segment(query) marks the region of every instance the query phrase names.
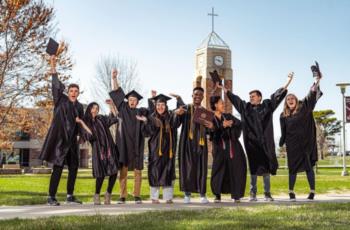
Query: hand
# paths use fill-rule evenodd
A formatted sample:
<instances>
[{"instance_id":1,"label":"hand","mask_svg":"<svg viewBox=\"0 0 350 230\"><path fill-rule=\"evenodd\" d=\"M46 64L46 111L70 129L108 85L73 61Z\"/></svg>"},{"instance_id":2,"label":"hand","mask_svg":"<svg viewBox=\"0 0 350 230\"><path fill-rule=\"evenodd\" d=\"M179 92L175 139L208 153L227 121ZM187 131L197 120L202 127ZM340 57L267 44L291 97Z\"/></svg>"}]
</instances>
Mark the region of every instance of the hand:
<instances>
[{"instance_id":1,"label":"hand","mask_svg":"<svg viewBox=\"0 0 350 230\"><path fill-rule=\"evenodd\" d=\"M291 82L292 81L294 76L294 72L290 72L288 75L288 82Z\"/></svg>"},{"instance_id":2,"label":"hand","mask_svg":"<svg viewBox=\"0 0 350 230\"><path fill-rule=\"evenodd\" d=\"M143 122L147 122L147 118L144 116L136 115L136 119Z\"/></svg>"},{"instance_id":3,"label":"hand","mask_svg":"<svg viewBox=\"0 0 350 230\"><path fill-rule=\"evenodd\" d=\"M174 111L176 115L183 115L185 112L186 110L182 107L184 106L180 106L179 108Z\"/></svg>"},{"instance_id":4,"label":"hand","mask_svg":"<svg viewBox=\"0 0 350 230\"><path fill-rule=\"evenodd\" d=\"M176 94L172 93L169 93L169 95L175 98L179 98L180 96Z\"/></svg>"},{"instance_id":5,"label":"hand","mask_svg":"<svg viewBox=\"0 0 350 230\"><path fill-rule=\"evenodd\" d=\"M212 122L208 121L205 120L204 122L204 126L210 129L213 129L214 126Z\"/></svg>"},{"instance_id":6,"label":"hand","mask_svg":"<svg viewBox=\"0 0 350 230\"><path fill-rule=\"evenodd\" d=\"M107 99L105 100L106 104L111 105L113 104L113 101L111 99Z\"/></svg>"},{"instance_id":7,"label":"hand","mask_svg":"<svg viewBox=\"0 0 350 230\"><path fill-rule=\"evenodd\" d=\"M223 126L224 128L228 127L232 127L233 123L233 120L224 120L223 122Z\"/></svg>"},{"instance_id":8,"label":"hand","mask_svg":"<svg viewBox=\"0 0 350 230\"><path fill-rule=\"evenodd\" d=\"M155 90L151 90L151 97L153 98L157 96L157 91Z\"/></svg>"},{"instance_id":9,"label":"hand","mask_svg":"<svg viewBox=\"0 0 350 230\"><path fill-rule=\"evenodd\" d=\"M118 70L114 68L113 68L111 73L112 77L112 79L117 79L118 74Z\"/></svg>"},{"instance_id":10,"label":"hand","mask_svg":"<svg viewBox=\"0 0 350 230\"><path fill-rule=\"evenodd\" d=\"M226 93L228 92L228 89L224 87L224 86L219 84L219 82L217 82L215 86L215 88L218 88L223 90L225 94Z\"/></svg>"},{"instance_id":11,"label":"hand","mask_svg":"<svg viewBox=\"0 0 350 230\"><path fill-rule=\"evenodd\" d=\"M81 124L83 121L78 117L76 117L75 121L76 119L76 123Z\"/></svg>"}]
</instances>

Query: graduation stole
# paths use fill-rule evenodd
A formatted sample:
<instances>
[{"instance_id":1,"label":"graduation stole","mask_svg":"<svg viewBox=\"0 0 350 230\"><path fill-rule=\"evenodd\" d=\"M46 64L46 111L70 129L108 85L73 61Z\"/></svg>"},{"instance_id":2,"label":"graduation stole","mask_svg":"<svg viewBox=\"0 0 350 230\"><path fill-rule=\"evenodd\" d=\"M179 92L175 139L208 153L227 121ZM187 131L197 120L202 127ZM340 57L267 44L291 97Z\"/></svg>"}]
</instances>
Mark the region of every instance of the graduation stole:
<instances>
[{"instance_id":1,"label":"graduation stole","mask_svg":"<svg viewBox=\"0 0 350 230\"><path fill-rule=\"evenodd\" d=\"M172 146L173 148L172 137L172 131L169 122L165 121L165 132L167 132L168 130L169 136L169 141L170 139L169 148L169 157L170 159L173 158L173 151ZM160 128L160 133L159 144L158 155L161 156L163 155L162 150L163 133L163 129L164 127L163 123L159 118ZM157 117L156 119L158 119Z\"/></svg>"},{"instance_id":2,"label":"graduation stole","mask_svg":"<svg viewBox=\"0 0 350 230\"><path fill-rule=\"evenodd\" d=\"M194 115L194 107L192 104L188 106L190 106L190 121L189 132L188 136L190 140L193 140L193 129L194 129L193 125L194 121L193 123ZM200 146L204 146L205 145L204 136L204 129L203 125L200 124L200 135L199 144Z\"/></svg>"},{"instance_id":3,"label":"graduation stole","mask_svg":"<svg viewBox=\"0 0 350 230\"><path fill-rule=\"evenodd\" d=\"M230 153L230 157L232 160L234 156L234 152L233 143L232 145L233 140L231 134L231 129L229 132L229 137ZM222 149L225 150L226 148L225 142L223 137L221 137L221 139ZM219 128L221 124L221 121L218 121L218 118L215 116L214 115L215 121L217 124ZM224 114L222 114L222 116L225 120Z\"/></svg>"}]
</instances>

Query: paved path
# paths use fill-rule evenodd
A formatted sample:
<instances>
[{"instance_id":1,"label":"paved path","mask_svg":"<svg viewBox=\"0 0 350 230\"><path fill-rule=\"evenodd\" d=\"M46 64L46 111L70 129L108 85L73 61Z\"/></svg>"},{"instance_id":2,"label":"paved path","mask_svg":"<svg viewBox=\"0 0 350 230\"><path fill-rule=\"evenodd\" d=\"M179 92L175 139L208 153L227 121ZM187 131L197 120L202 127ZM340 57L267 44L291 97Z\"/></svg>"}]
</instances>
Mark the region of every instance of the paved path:
<instances>
[{"instance_id":1,"label":"paved path","mask_svg":"<svg viewBox=\"0 0 350 230\"><path fill-rule=\"evenodd\" d=\"M82 205L68 205L62 204L61 206L53 207L42 205L18 206L0 206L0 220L4 219L21 218L34 218L56 216L79 215L94 215L98 214L109 215L117 215L129 213L135 213L149 211L189 210L200 210L212 208L227 207L242 207L266 204L277 205L298 205L308 203L322 203L326 202L339 203L350 203L350 194L330 194L326 195L317 195L315 201L309 201L305 199L298 199L297 202L291 202L285 197L275 197L275 201L267 203L260 198L258 202L248 202L247 198L240 203L233 203L228 199L224 199L219 204L211 202L208 204L200 204L198 199L192 199L192 204L183 204L182 199L175 199L173 204L153 204L149 201L144 201L144 203L140 205L134 204L134 202L128 202L122 205L114 204L108 206L104 205L96 206L90 203Z\"/></svg>"}]
</instances>

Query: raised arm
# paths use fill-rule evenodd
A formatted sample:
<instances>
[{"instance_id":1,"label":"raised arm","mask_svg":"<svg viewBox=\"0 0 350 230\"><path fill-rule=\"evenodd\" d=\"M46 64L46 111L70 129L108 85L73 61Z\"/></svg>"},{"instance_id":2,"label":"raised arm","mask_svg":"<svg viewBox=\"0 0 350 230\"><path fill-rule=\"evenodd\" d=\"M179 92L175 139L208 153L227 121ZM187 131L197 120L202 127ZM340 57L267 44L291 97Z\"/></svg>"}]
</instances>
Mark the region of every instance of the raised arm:
<instances>
[{"instance_id":1,"label":"raised arm","mask_svg":"<svg viewBox=\"0 0 350 230\"><path fill-rule=\"evenodd\" d=\"M234 94L226 88L218 83L217 82L216 87L222 89L227 96L230 101L239 113L242 114L244 111L246 106L246 102L244 101L238 96Z\"/></svg>"},{"instance_id":2,"label":"raised arm","mask_svg":"<svg viewBox=\"0 0 350 230\"><path fill-rule=\"evenodd\" d=\"M315 78L315 81L310 89L310 90L307 96L302 100L303 106L309 111L313 111L319 98L323 95L322 91L320 89L320 78Z\"/></svg>"},{"instance_id":3,"label":"raised arm","mask_svg":"<svg viewBox=\"0 0 350 230\"><path fill-rule=\"evenodd\" d=\"M66 97L67 96L63 93L65 88L65 87L62 83L58 78L58 75L56 69L56 56L54 55L53 54L50 58L50 68L51 66L50 72L52 76L52 92L54 103L54 105L57 105L59 101L60 101L62 97Z\"/></svg>"},{"instance_id":4,"label":"raised arm","mask_svg":"<svg viewBox=\"0 0 350 230\"><path fill-rule=\"evenodd\" d=\"M182 98L180 98L182 97L178 95L173 93L168 94L173 97L177 100L177 103L176 108L178 108L182 106L185 106L185 104Z\"/></svg>"},{"instance_id":5,"label":"raised arm","mask_svg":"<svg viewBox=\"0 0 350 230\"><path fill-rule=\"evenodd\" d=\"M112 88L113 89L109 94L110 96L113 101L114 105L117 107L118 111L120 111L124 109L127 105L125 101L124 102L125 94L122 88L120 88L117 82L117 76L118 72L116 70L112 70L112 83L113 81Z\"/></svg>"},{"instance_id":6,"label":"raised arm","mask_svg":"<svg viewBox=\"0 0 350 230\"><path fill-rule=\"evenodd\" d=\"M293 78L294 74L294 72L292 72L288 74L287 81L284 87L280 88L274 93L270 96L270 100L265 100L265 102L270 101L271 108L273 111L276 110L279 105L283 100L287 94L288 90L289 89L287 89L291 82Z\"/></svg>"}]
</instances>

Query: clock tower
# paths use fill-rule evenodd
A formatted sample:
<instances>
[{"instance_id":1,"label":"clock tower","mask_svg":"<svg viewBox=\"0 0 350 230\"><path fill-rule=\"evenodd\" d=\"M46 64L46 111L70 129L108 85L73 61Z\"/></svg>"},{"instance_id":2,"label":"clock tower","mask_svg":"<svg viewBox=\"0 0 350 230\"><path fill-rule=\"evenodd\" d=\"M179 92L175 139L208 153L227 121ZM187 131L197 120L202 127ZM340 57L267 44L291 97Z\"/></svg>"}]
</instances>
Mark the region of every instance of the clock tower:
<instances>
[{"instance_id":1,"label":"clock tower","mask_svg":"<svg viewBox=\"0 0 350 230\"><path fill-rule=\"evenodd\" d=\"M195 53L195 75L194 86L196 83L196 79L201 76L202 80L201 85L205 91L204 101L203 99L202 105L206 108L210 110L210 96L215 95L223 95L222 89L217 89L214 93L214 84L210 76L210 72L217 70L220 77L223 81L223 84L227 89L232 90L232 79L231 56L231 51L229 47L223 40L214 30L214 16L218 16L214 12L214 8L212 13L208 15L212 16L212 32L205 38L197 49ZM226 96L223 97L225 105L225 112L232 113L232 105L229 101Z\"/></svg>"}]
</instances>

